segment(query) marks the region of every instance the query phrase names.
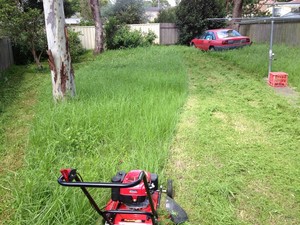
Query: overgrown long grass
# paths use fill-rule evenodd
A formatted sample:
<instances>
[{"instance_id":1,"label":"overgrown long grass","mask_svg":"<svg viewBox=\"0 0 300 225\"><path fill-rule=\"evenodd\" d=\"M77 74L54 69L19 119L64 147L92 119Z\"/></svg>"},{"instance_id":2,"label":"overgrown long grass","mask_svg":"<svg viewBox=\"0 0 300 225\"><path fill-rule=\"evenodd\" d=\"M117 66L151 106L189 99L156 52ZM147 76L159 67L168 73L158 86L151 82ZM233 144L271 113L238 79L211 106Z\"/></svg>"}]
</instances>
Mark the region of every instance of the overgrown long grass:
<instances>
[{"instance_id":1,"label":"overgrown long grass","mask_svg":"<svg viewBox=\"0 0 300 225\"><path fill-rule=\"evenodd\" d=\"M36 115L30 136L30 143L26 153L26 159L25 169L19 172L20 182L17 188L12 188L15 199L14 205L16 212L11 224L93 224L97 217L82 193L78 190L61 187L56 182L60 168L70 167L77 168L85 180L96 181L109 181L118 170L142 169L156 172L163 177L162 170L166 162L168 150L180 109L185 99L187 90L186 79L186 74L183 68L180 55L172 48L144 48L125 51L113 51L104 53L86 66L82 65L76 72L76 83L78 95L75 100L65 102L54 105L50 96L51 91L50 83L45 84L45 92L41 95ZM105 204L110 195L108 190L98 190L95 196L101 205Z\"/></svg>"},{"instance_id":2,"label":"overgrown long grass","mask_svg":"<svg viewBox=\"0 0 300 225\"><path fill-rule=\"evenodd\" d=\"M267 86L264 79L267 75L268 64L268 45L255 45L236 51L206 53L190 48L176 46L143 48L120 51L109 51L100 56L76 65L77 99L54 105L51 95L50 78L43 75L34 80L32 74L20 84L17 93L10 92L14 87L7 88L0 115L1 129L1 137L6 137L12 127L18 128L27 127L19 132L24 152L7 157L14 147L13 138L1 138L1 158L7 162L3 165L18 163L16 168L1 169L1 197L0 206L1 224L94 224L98 217L79 189L60 187L56 181L61 167L76 167L86 181L109 181L118 170L145 169L159 174L161 183L165 183L167 176L174 178L176 193L175 198L189 214L190 220L187 224L300 224L299 212L300 194L299 172L300 121L299 102L291 105L282 97L276 95L271 87ZM273 52L280 51L282 57L274 61L274 70L288 72L290 84L299 88L298 63L292 63L299 50L276 45ZM91 190L97 201L103 207L110 196L110 190ZM24 108L24 115L35 115L25 119L21 116ZM26 107L28 101L37 108Z\"/></svg>"}]
</instances>

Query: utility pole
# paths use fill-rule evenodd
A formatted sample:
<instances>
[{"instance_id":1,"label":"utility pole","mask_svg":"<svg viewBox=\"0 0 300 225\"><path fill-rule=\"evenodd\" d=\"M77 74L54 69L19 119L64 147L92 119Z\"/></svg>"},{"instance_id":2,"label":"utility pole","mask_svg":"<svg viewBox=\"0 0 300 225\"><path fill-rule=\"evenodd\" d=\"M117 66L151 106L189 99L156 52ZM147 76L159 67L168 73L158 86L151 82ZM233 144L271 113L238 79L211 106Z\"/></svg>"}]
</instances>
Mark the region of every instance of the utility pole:
<instances>
[{"instance_id":1,"label":"utility pole","mask_svg":"<svg viewBox=\"0 0 300 225\"><path fill-rule=\"evenodd\" d=\"M269 60L268 75L268 81L270 77L270 73L272 69L272 62L274 57L273 48L273 43L274 27L274 22L275 8L275 4L273 4L272 7L271 25L270 40L269 56Z\"/></svg>"}]
</instances>

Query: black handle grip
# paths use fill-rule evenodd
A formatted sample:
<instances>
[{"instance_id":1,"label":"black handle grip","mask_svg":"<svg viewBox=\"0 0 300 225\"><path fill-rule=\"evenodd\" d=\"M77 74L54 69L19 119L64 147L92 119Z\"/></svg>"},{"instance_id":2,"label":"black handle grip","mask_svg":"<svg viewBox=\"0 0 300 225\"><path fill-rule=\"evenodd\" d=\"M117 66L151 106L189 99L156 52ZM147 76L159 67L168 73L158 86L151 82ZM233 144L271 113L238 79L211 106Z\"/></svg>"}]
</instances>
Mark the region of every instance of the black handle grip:
<instances>
[{"instance_id":1,"label":"black handle grip","mask_svg":"<svg viewBox=\"0 0 300 225\"><path fill-rule=\"evenodd\" d=\"M62 176L61 175L58 179L58 183L63 186L74 187L83 187L102 188L125 188L132 187L137 185L142 181L144 176L146 175L144 171L141 171L137 180L133 182L129 183L116 183L98 182L82 182L78 179L75 178L76 182L69 182L65 181L64 177Z\"/></svg>"}]
</instances>

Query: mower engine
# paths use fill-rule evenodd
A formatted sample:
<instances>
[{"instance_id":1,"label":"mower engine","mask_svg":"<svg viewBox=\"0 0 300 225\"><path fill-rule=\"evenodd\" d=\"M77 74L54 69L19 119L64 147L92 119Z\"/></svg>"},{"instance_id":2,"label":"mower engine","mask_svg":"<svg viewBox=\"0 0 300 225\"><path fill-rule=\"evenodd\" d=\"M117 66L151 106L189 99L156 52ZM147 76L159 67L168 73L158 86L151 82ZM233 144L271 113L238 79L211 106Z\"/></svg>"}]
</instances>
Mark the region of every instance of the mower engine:
<instances>
[{"instance_id":1,"label":"mower engine","mask_svg":"<svg viewBox=\"0 0 300 225\"><path fill-rule=\"evenodd\" d=\"M126 188L112 188L111 199L108 203L105 209L106 211L113 210L136 210L134 211L142 210L146 212L151 212L151 209L147 195L147 191L144 183L142 181L137 185L132 187ZM139 222L143 224L152 224L151 218L146 215L138 214L117 214L114 220L114 224L127 224L130 222L134 222L135 224ZM159 199L160 193L156 190L158 190L158 176L149 172L145 172L150 194L151 194L152 199L155 211L159 204ZM139 179L139 176L142 171L140 170L132 170L127 173L123 171L118 172L112 179L112 183L128 184L133 182Z\"/></svg>"},{"instance_id":2,"label":"mower engine","mask_svg":"<svg viewBox=\"0 0 300 225\"><path fill-rule=\"evenodd\" d=\"M143 208L146 206L145 203L147 195L147 194L144 183L142 181L141 183L133 187L119 189L121 188L112 188L112 193L111 198L113 201L117 201L121 202L125 204L130 208ZM138 179L141 172L141 170L132 170L126 174L124 171L119 172L112 178L112 182L115 183L131 183L137 180ZM151 194L153 194L158 188L158 177L156 174L152 174L148 172L146 172L146 176L149 187Z\"/></svg>"}]
</instances>

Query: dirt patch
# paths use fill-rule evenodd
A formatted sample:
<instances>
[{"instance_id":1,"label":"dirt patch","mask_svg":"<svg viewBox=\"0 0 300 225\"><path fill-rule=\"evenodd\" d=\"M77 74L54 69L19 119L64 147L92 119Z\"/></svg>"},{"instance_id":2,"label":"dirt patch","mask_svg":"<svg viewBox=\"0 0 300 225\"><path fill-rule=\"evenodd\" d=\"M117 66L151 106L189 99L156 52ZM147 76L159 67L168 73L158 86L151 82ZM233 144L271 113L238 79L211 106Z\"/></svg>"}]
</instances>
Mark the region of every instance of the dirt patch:
<instances>
[{"instance_id":1,"label":"dirt patch","mask_svg":"<svg viewBox=\"0 0 300 225\"><path fill-rule=\"evenodd\" d=\"M298 92L297 92L295 88L289 87L275 87L277 88L273 88L276 94L286 97L289 103L294 106L297 106L300 100L300 96ZM299 108L299 105L298 106Z\"/></svg>"},{"instance_id":2,"label":"dirt patch","mask_svg":"<svg viewBox=\"0 0 300 225\"><path fill-rule=\"evenodd\" d=\"M225 113L221 112L213 112L213 116L218 119L219 119L224 122L227 123L228 121L228 117Z\"/></svg>"},{"instance_id":3,"label":"dirt patch","mask_svg":"<svg viewBox=\"0 0 300 225\"><path fill-rule=\"evenodd\" d=\"M284 87L272 87L275 92L277 95L285 97L290 104L297 107L297 106L299 107L300 96L299 92L297 92L296 88L288 86ZM264 80L265 80L267 84L268 86L268 81L266 77Z\"/></svg>"},{"instance_id":4,"label":"dirt patch","mask_svg":"<svg viewBox=\"0 0 300 225\"><path fill-rule=\"evenodd\" d=\"M259 108L260 107L260 103L257 101L251 100L253 101L249 101L248 104L254 108Z\"/></svg>"}]
</instances>

